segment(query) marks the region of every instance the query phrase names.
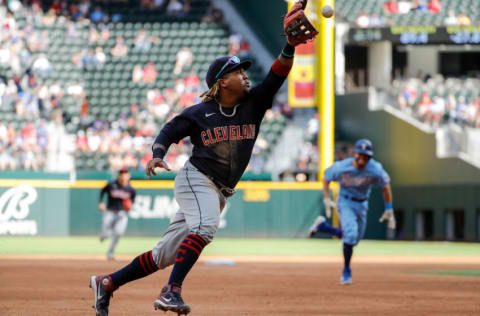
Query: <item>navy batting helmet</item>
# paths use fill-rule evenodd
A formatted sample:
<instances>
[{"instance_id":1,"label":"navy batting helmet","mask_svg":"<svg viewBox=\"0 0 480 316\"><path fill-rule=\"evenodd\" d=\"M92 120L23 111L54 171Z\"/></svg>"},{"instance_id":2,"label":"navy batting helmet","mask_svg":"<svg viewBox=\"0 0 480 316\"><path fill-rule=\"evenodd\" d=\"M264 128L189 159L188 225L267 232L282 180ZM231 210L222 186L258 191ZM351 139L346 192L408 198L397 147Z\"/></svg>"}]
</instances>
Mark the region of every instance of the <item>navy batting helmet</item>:
<instances>
[{"instance_id":1,"label":"navy batting helmet","mask_svg":"<svg viewBox=\"0 0 480 316\"><path fill-rule=\"evenodd\" d=\"M371 141L367 139L360 139L355 143L354 152L360 154L364 154L369 156L373 156L373 146Z\"/></svg>"},{"instance_id":2,"label":"navy batting helmet","mask_svg":"<svg viewBox=\"0 0 480 316\"><path fill-rule=\"evenodd\" d=\"M222 77L222 76L239 68L246 70L252 65L252 61L248 60L240 61L239 57L233 56L230 57L222 57L218 58L210 65L206 75L206 80L208 88L210 88L214 85L216 81Z\"/></svg>"}]
</instances>

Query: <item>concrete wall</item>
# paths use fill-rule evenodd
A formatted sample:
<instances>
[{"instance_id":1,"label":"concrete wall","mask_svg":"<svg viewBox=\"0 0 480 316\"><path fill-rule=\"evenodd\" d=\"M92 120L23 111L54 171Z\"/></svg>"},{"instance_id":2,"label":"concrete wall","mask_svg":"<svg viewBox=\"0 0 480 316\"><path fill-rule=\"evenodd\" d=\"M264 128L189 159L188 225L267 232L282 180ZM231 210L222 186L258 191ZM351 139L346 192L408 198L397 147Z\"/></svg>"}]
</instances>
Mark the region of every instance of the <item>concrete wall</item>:
<instances>
[{"instance_id":1,"label":"concrete wall","mask_svg":"<svg viewBox=\"0 0 480 316\"><path fill-rule=\"evenodd\" d=\"M428 74L433 75L439 73L439 59L438 46L414 46L409 49L408 52L407 72L409 76L417 76L420 72L424 75Z\"/></svg>"}]
</instances>

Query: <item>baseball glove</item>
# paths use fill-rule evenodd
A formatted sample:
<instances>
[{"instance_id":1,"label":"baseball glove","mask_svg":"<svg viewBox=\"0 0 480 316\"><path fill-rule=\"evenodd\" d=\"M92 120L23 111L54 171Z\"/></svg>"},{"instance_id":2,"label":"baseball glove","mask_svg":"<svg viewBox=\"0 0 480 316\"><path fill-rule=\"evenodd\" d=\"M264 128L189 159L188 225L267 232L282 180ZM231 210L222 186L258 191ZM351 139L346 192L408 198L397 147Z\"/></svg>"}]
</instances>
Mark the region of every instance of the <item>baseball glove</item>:
<instances>
[{"instance_id":1,"label":"baseball glove","mask_svg":"<svg viewBox=\"0 0 480 316\"><path fill-rule=\"evenodd\" d=\"M304 10L307 4L307 0L298 0L287 14L284 19L284 30L289 44L295 46L300 44L305 43L309 40L313 40L316 36L319 33L305 15Z\"/></svg>"},{"instance_id":2,"label":"baseball glove","mask_svg":"<svg viewBox=\"0 0 480 316\"><path fill-rule=\"evenodd\" d=\"M126 199L122 200L122 205L124 210L129 212L132 207L132 203L131 199Z\"/></svg>"}]
</instances>

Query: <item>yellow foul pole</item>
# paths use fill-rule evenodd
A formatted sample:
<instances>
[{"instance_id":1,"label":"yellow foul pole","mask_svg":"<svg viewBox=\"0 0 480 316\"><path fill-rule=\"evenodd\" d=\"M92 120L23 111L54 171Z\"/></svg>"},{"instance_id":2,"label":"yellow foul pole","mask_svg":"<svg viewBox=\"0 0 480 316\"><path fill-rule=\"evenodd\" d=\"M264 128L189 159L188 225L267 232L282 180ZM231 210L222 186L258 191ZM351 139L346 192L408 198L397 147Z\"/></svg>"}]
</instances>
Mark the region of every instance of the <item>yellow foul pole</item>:
<instances>
[{"instance_id":1,"label":"yellow foul pole","mask_svg":"<svg viewBox=\"0 0 480 316\"><path fill-rule=\"evenodd\" d=\"M318 180L323 179L323 172L333 163L334 157L334 63L334 17L326 18L322 16L321 12L323 5L329 5L334 9L334 0L315 0L315 9L316 13L315 26L319 33L316 39L316 61L317 65L316 70L316 102L318 109L321 129L318 137L319 153Z\"/></svg>"}]
</instances>

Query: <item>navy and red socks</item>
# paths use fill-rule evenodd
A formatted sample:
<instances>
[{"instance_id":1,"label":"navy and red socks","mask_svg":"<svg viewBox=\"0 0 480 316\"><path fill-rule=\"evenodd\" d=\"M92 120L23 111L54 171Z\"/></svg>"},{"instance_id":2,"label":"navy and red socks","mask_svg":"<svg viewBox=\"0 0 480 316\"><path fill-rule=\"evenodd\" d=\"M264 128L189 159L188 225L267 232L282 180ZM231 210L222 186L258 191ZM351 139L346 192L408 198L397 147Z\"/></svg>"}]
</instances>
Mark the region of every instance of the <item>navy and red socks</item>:
<instances>
[{"instance_id":1,"label":"navy and red socks","mask_svg":"<svg viewBox=\"0 0 480 316\"><path fill-rule=\"evenodd\" d=\"M152 250L142 254L133 259L131 263L119 270L111 274L111 278L114 285L117 288L129 282L142 278L151 274L155 272L159 269L155 263L152 256Z\"/></svg>"},{"instance_id":2,"label":"navy and red socks","mask_svg":"<svg viewBox=\"0 0 480 316\"><path fill-rule=\"evenodd\" d=\"M176 286L181 287L184 280L186 276L196 262L202 251L207 244L205 240L199 236L194 234L189 234L184 240L181 244L177 251L177 254L172 272L168 283Z\"/></svg>"},{"instance_id":3,"label":"navy and red socks","mask_svg":"<svg viewBox=\"0 0 480 316\"><path fill-rule=\"evenodd\" d=\"M184 240L178 248L174 266L168 283L181 287L182 284L186 276L196 262L207 242L196 234L189 234ZM147 252L142 254L133 259L132 262L121 269L111 274L110 276L115 289L127 283L147 276L159 270L152 257L152 251Z\"/></svg>"}]
</instances>

